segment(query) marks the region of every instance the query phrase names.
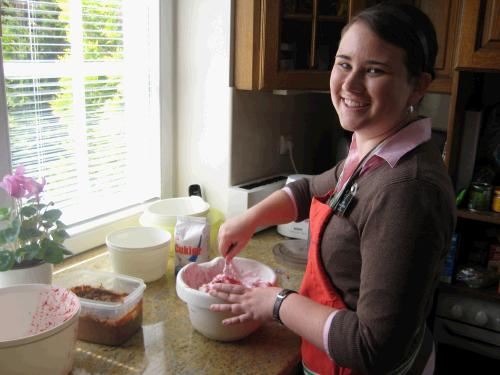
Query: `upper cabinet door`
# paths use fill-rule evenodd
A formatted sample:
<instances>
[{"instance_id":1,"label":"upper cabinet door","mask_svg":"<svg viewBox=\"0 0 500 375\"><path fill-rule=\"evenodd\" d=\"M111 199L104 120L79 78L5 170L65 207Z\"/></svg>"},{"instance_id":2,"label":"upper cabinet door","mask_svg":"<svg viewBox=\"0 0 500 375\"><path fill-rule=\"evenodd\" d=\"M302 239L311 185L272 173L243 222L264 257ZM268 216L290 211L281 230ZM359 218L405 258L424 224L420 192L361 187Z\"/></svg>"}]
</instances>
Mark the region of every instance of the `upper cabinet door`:
<instances>
[{"instance_id":1,"label":"upper cabinet door","mask_svg":"<svg viewBox=\"0 0 500 375\"><path fill-rule=\"evenodd\" d=\"M349 0L235 0L234 81L236 88L254 90L300 89L305 90L328 90L330 73L342 29L348 22L350 10Z\"/></svg>"},{"instance_id":2,"label":"upper cabinet door","mask_svg":"<svg viewBox=\"0 0 500 375\"><path fill-rule=\"evenodd\" d=\"M461 23L459 40L458 61L457 68L478 69L500 71L500 0L461 0Z\"/></svg>"},{"instance_id":3,"label":"upper cabinet door","mask_svg":"<svg viewBox=\"0 0 500 375\"><path fill-rule=\"evenodd\" d=\"M414 3L425 13L426 13L433 23L435 28L438 46L438 52L436 58L435 67L436 77L429 88L430 92L451 93L451 88L454 59L456 52L456 37L458 29L459 5L459 1L455 0L442 0L438 1L432 0L418 0Z\"/></svg>"}]
</instances>

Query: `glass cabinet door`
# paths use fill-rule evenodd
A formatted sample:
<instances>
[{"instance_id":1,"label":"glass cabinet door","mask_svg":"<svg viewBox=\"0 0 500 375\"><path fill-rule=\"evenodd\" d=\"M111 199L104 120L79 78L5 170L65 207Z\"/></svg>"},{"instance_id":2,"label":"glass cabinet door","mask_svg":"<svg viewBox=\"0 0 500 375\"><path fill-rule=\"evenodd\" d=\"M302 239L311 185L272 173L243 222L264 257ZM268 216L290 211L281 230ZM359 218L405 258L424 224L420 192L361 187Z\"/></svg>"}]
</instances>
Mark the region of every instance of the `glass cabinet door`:
<instances>
[{"instance_id":1,"label":"glass cabinet door","mask_svg":"<svg viewBox=\"0 0 500 375\"><path fill-rule=\"evenodd\" d=\"M349 0L263 0L264 35L263 42L263 77L261 84L263 89L312 89L327 90L329 86L329 75L340 38L341 31L348 21L349 13Z\"/></svg>"}]
</instances>

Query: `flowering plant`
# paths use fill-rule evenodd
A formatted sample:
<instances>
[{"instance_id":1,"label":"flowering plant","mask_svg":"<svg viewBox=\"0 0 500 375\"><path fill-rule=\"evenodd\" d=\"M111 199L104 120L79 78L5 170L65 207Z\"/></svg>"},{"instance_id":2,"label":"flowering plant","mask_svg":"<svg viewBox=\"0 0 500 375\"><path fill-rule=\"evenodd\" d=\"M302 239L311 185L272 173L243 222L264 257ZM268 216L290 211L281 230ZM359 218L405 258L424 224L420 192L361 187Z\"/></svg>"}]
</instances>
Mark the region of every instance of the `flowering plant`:
<instances>
[{"instance_id":1,"label":"flowering plant","mask_svg":"<svg viewBox=\"0 0 500 375\"><path fill-rule=\"evenodd\" d=\"M67 227L59 219L62 214L60 210L52 208L53 202L46 204L41 203L40 196L45 186L45 178L40 182L24 175L24 166L19 166L13 175L6 175L0 183L0 187L4 189L14 200L14 208L0 208L0 271L5 271L22 264L36 263L43 261L50 263L57 263L63 260L64 256L73 254L65 248L63 242L69 236L65 229Z\"/></svg>"}]
</instances>

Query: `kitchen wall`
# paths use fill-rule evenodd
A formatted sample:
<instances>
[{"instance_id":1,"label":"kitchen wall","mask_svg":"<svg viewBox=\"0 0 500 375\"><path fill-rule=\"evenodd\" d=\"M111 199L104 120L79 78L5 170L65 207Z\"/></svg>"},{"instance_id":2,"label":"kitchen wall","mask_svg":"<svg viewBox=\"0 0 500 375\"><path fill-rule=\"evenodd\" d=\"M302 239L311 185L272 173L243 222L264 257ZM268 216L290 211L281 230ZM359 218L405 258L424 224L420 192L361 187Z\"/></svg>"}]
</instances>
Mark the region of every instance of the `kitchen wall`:
<instances>
[{"instance_id":1,"label":"kitchen wall","mask_svg":"<svg viewBox=\"0 0 500 375\"><path fill-rule=\"evenodd\" d=\"M293 147L294 162L299 173L311 174L325 170L332 166L335 158L335 140L341 131L336 114L331 103L330 95L322 93L309 93L282 95L277 95L270 92L253 92L234 90L233 95L230 182L234 185L255 179L285 172L294 173L293 167L288 155L280 155L279 150L280 135L291 136Z\"/></svg>"},{"instance_id":2,"label":"kitchen wall","mask_svg":"<svg viewBox=\"0 0 500 375\"><path fill-rule=\"evenodd\" d=\"M202 185L207 201L213 206L225 212L227 204L227 187L229 183L229 173L232 95L232 90L229 85L230 25L230 0L174 0L175 33L174 88L174 120L176 155L174 170L174 196L186 196L189 185L195 183Z\"/></svg>"},{"instance_id":3,"label":"kitchen wall","mask_svg":"<svg viewBox=\"0 0 500 375\"><path fill-rule=\"evenodd\" d=\"M279 135L291 135L294 145L295 163L300 173L310 173L328 168L335 155L332 146L335 130L340 132L328 93L277 95L267 92L248 92L235 90L230 87L230 60L231 0L183 0L174 2L175 28L174 65L175 79L174 118L176 157L174 172L175 180L174 193L177 197L187 195L187 186L197 182L203 187L207 201L222 212L227 212L227 189L232 185L284 172L293 172L288 156L279 154Z\"/></svg>"}]
</instances>

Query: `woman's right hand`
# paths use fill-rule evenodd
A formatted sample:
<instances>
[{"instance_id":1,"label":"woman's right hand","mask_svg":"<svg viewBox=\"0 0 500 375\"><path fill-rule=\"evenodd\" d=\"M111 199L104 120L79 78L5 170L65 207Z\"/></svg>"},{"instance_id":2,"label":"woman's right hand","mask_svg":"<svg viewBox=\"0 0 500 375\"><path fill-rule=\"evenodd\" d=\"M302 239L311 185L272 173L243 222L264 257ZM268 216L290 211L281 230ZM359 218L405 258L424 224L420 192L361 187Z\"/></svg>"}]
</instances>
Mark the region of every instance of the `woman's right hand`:
<instances>
[{"instance_id":1,"label":"woman's right hand","mask_svg":"<svg viewBox=\"0 0 500 375\"><path fill-rule=\"evenodd\" d=\"M249 218L247 213L246 213L228 220L223 224L221 226L218 233L219 251L222 256L230 260L242 250L251 238L255 231L256 227Z\"/></svg>"},{"instance_id":2,"label":"woman's right hand","mask_svg":"<svg viewBox=\"0 0 500 375\"><path fill-rule=\"evenodd\" d=\"M219 247L219 252L225 257L230 260L242 250L251 238L254 233L256 228L260 226L273 225L290 222L296 218L296 209L291 197L284 191L278 190L254 206L253 206L244 213L229 220L220 227L218 235Z\"/></svg>"}]
</instances>

